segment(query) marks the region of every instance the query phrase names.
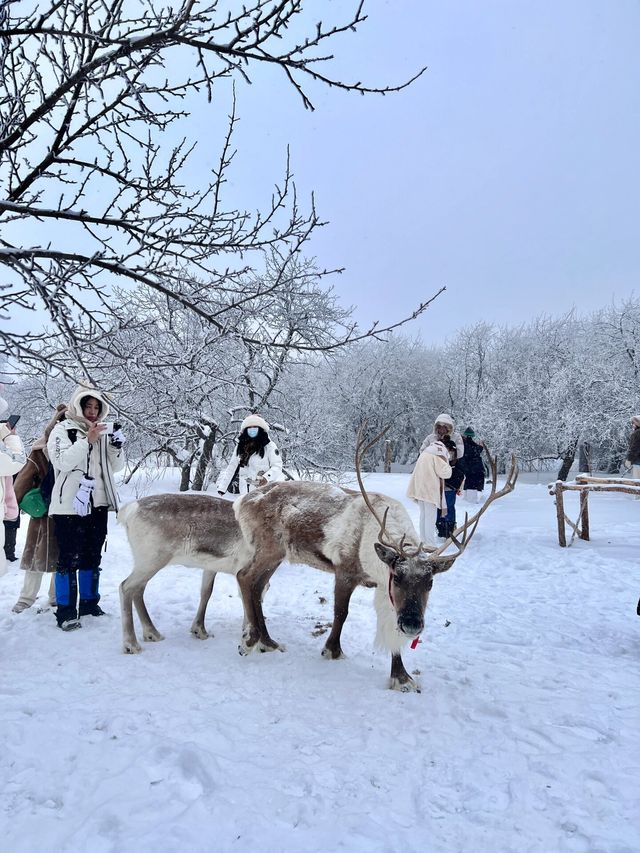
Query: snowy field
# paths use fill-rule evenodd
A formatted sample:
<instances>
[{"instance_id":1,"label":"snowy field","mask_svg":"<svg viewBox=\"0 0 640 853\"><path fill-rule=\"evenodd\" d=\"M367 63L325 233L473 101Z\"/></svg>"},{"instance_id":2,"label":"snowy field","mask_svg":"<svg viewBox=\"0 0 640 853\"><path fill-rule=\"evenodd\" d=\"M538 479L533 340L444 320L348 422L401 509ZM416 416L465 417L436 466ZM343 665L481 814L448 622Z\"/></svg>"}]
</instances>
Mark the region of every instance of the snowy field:
<instances>
[{"instance_id":1,"label":"snowy field","mask_svg":"<svg viewBox=\"0 0 640 853\"><path fill-rule=\"evenodd\" d=\"M357 590L343 636L346 660L332 662L319 657L332 607L332 578L311 569L285 565L275 574L264 604L271 635L286 645L287 652L241 658L237 652L243 610L232 577L218 576L207 623L216 636L202 643L189 635L199 593L200 572L175 566L160 573L147 588L148 609L166 640L133 657L122 655L117 585L129 573L131 561L124 532L113 522L103 563L103 619L85 617L83 630L67 634L56 629L52 612L11 614L23 577L15 563L0 581L1 823L0 849L12 853L87 851L94 853L212 853L220 851L420 851L637 853L640 848L640 619L634 614L640 590L640 503L623 494L591 498L592 541L563 550L557 546L554 505L543 483L525 482L489 510L468 549L450 572L435 578L422 643L403 657L423 685L420 695L387 691L388 657L374 649L373 591ZM370 475L367 487L404 499L407 474ZM176 490L175 481L153 483L155 492ZM418 509L407 501L417 526Z\"/></svg>"}]
</instances>

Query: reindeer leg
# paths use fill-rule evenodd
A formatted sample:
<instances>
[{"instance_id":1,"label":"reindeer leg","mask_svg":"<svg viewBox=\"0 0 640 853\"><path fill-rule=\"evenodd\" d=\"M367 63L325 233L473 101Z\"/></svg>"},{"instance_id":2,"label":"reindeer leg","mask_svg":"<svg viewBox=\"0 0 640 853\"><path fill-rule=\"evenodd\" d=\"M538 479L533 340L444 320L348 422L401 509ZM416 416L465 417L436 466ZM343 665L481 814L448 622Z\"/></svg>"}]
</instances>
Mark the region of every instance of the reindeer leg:
<instances>
[{"instance_id":1,"label":"reindeer leg","mask_svg":"<svg viewBox=\"0 0 640 853\"><path fill-rule=\"evenodd\" d=\"M165 638L156 628L153 623L146 607L144 600L144 592L149 579L148 577L143 584L133 592L133 601L141 623L143 640L147 642L156 642L161 641Z\"/></svg>"},{"instance_id":2,"label":"reindeer leg","mask_svg":"<svg viewBox=\"0 0 640 853\"><path fill-rule=\"evenodd\" d=\"M348 615L350 600L357 583L352 579L336 574L334 589L334 618L331 631L325 643L322 653L323 658L336 660L344 657L340 642L342 629Z\"/></svg>"},{"instance_id":3,"label":"reindeer leg","mask_svg":"<svg viewBox=\"0 0 640 853\"><path fill-rule=\"evenodd\" d=\"M270 638L267 630L262 609L262 596L270 578L275 571L280 561L275 566L271 565L266 568L262 565L254 563L238 572L237 578L243 602L245 616L243 623L242 638L238 650L241 655L247 655L256 647L263 651L271 651L281 647Z\"/></svg>"},{"instance_id":4,"label":"reindeer leg","mask_svg":"<svg viewBox=\"0 0 640 853\"><path fill-rule=\"evenodd\" d=\"M254 585L252 590L252 594L254 599L254 610L256 617L259 637L258 648L260 652L266 652L278 650L285 651L285 646L274 641L270 636L267 629L262 606L264 595L269 586L269 581L279 564L269 571L262 574Z\"/></svg>"},{"instance_id":5,"label":"reindeer leg","mask_svg":"<svg viewBox=\"0 0 640 853\"><path fill-rule=\"evenodd\" d=\"M214 572L205 570L202 574L200 600L198 610L190 629L192 634L199 639L203 640L211 636L207 631L204 623L207 606L212 594L216 573Z\"/></svg>"},{"instance_id":6,"label":"reindeer leg","mask_svg":"<svg viewBox=\"0 0 640 853\"><path fill-rule=\"evenodd\" d=\"M142 649L136 637L132 609L133 587L132 579L135 575L135 571L121 583L119 588L121 608L121 619L123 635L123 649L124 653L133 654L140 653Z\"/></svg>"},{"instance_id":7,"label":"reindeer leg","mask_svg":"<svg viewBox=\"0 0 640 853\"><path fill-rule=\"evenodd\" d=\"M415 692L420 693L420 687L408 673L404 666L400 653L396 652L391 655L390 689L397 690L403 692Z\"/></svg>"}]
</instances>

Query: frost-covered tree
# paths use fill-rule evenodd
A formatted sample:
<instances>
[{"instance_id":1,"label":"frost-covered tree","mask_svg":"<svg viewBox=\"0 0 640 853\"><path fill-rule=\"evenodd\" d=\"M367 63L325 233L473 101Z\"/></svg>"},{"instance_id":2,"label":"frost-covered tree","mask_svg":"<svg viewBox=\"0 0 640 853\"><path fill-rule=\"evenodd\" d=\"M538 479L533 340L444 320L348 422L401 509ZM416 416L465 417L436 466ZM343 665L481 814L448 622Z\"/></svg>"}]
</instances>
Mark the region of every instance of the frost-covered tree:
<instances>
[{"instance_id":1,"label":"frost-covered tree","mask_svg":"<svg viewBox=\"0 0 640 853\"><path fill-rule=\"evenodd\" d=\"M305 210L298 202L288 165L269 199L237 199L230 196L229 184L235 157L233 131L238 119L234 80L258 81L262 69L279 69L284 83L311 109L313 87L326 86L362 94L395 92L413 81L373 87L332 74L333 43L357 30L366 19L361 1L351 14L332 6L325 9L333 21L318 22L312 4L301 0L253 0L246 4L188 0L172 6L157 1L105 2L98 0L1 3L0 10L0 260L5 272L0 300L1 325L0 340L16 360L34 368L56 368L75 378L89 373L86 356L115 327L131 321L121 302L112 298L114 284L143 285L201 318L219 333L228 333L235 315L265 295L261 287L264 252L277 248L284 270L319 223L312 201ZM217 141L208 174L192 178L189 168L197 134L190 114L209 111ZM333 346L371 333L350 324ZM32 310L45 314L47 328L33 331ZM271 329L271 346L290 348L277 329ZM254 342L254 329L237 330L244 343ZM221 311L217 293L235 294Z\"/></svg>"}]
</instances>

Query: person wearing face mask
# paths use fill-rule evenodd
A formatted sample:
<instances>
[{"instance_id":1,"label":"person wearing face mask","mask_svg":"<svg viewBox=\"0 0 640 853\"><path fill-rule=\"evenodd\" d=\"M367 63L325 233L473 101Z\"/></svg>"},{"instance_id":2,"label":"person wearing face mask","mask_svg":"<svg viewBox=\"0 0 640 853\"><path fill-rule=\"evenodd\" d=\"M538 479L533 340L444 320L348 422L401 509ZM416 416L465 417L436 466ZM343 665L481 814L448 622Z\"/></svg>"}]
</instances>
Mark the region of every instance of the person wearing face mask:
<instances>
[{"instance_id":1,"label":"person wearing face mask","mask_svg":"<svg viewBox=\"0 0 640 853\"><path fill-rule=\"evenodd\" d=\"M101 553L106 537L109 510L117 512L119 506L113 474L124 467L125 459L122 449L125 439L121 429L113 424L109 432L105 421L110 410L105 394L86 384L81 384L71 396L64 419L58 422L52 430L47 441L47 450L55 477L48 514L53 520L59 552L55 581L57 625L63 630L68 631L81 627L79 617L105 615L99 604L99 588Z\"/></svg>"},{"instance_id":2,"label":"person wearing face mask","mask_svg":"<svg viewBox=\"0 0 640 853\"><path fill-rule=\"evenodd\" d=\"M243 420L236 448L232 457L225 469L219 475L216 486L219 495L224 495L238 471L239 492L241 496L262 485L283 480L282 459L278 448L269 433L269 424L258 415L252 414Z\"/></svg>"}]
</instances>

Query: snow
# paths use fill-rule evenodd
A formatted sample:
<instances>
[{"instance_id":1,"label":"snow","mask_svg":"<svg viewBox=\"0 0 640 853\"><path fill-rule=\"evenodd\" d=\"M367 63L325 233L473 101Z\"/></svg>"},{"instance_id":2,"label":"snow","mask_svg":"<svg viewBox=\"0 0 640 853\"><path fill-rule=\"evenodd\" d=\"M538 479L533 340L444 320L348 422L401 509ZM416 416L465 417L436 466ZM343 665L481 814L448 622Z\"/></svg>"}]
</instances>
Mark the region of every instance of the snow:
<instances>
[{"instance_id":1,"label":"snow","mask_svg":"<svg viewBox=\"0 0 640 853\"><path fill-rule=\"evenodd\" d=\"M109 616L83 619L84 629L67 635L55 628L52 612L11 614L23 578L15 563L0 583L1 708L4 747L0 753L2 849L13 853L78 849L99 853L241 851L517 851L631 853L640 849L638 821L640 619L634 614L639 593L640 504L628 495L595 495L590 502L592 539L562 550L556 543L555 508L544 483L519 482L515 492L489 509L472 542L451 571L435 578L422 644L402 655L409 671L419 672L422 694L402 694L386 689L390 660L374 648L373 590L357 590L343 636L346 660L330 662L320 657L332 603L332 577L304 567L284 565L274 576L264 602L271 635L286 645L286 653L238 656L242 609L233 577L218 575L207 622L215 637L203 642L190 637L189 627L197 605L201 573L176 566L163 571L149 584L146 603L165 639L137 656L122 655L117 586L130 570L131 560L123 530L112 523L103 564L102 603ZM404 498L408 475L370 475L366 486L404 501L417 526L418 508ZM154 481L153 491L176 490L176 480ZM140 481L120 490L129 499L140 492ZM577 516L577 501L566 495L570 516Z\"/></svg>"}]
</instances>

